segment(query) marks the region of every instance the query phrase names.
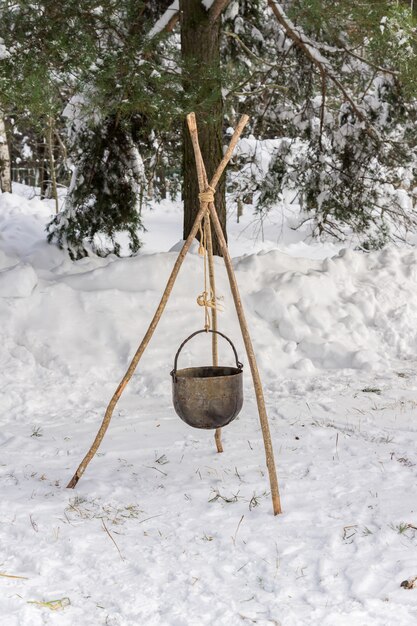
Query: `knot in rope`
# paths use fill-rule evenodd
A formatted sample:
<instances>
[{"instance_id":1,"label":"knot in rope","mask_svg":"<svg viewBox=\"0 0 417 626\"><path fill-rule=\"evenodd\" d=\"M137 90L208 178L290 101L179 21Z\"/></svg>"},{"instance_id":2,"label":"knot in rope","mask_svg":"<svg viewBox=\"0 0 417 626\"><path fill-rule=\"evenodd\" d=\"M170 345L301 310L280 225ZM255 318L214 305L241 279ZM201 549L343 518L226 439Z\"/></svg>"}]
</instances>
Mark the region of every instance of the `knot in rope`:
<instances>
[{"instance_id":1,"label":"knot in rope","mask_svg":"<svg viewBox=\"0 0 417 626\"><path fill-rule=\"evenodd\" d=\"M200 202L205 203L210 203L214 202L214 195L216 190L212 187L209 184L206 189L198 195Z\"/></svg>"},{"instance_id":2,"label":"knot in rope","mask_svg":"<svg viewBox=\"0 0 417 626\"><path fill-rule=\"evenodd\" d=\"M197 297L197 301L198 305L205 308L205 320L204 327L207 333L211 325L210 320L209 309L216 309L216 300L214 294L210 288L210 292L205 291Z\"/></svg>"},{"instance_id":3,"label":"knot in rope","mask_svg":"<svg viewBox=\"0 0 417 626\"><path fill-rule=\"evenodd\" d=\"M206 291L205 291L197 297L197 302L199 306L202 306L212 308L216 308L216 301L214 295L210 289L210 293Z\"/></svg>"}]
</instances>

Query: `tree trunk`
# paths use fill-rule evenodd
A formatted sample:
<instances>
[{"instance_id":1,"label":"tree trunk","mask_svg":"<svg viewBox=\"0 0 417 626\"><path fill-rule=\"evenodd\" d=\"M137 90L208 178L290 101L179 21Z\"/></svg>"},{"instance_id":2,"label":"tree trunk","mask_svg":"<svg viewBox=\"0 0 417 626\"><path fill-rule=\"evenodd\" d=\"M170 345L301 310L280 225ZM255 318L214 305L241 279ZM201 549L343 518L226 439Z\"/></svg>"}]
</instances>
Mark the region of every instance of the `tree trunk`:
<instances>
[{"instance_id":1,"label":"tree trunk","mask_svg":"<svg viewBox=\"0 0 417 626\"><path fill-rule=\"evenodd\" d=\"M56 172L55 167L54 144L54 121L51 116L48 121L47 136L48 153L50 174L51 180L51 195L55 202L55 213L58 214L59 210L59 203L57 185Z\"/></svg>"},{"instance_id":2,"label":"tree trunk","mask_svg":"<svg viewBox=\"0 0 417 626\"><path fill-rule=\"evenodd\" d=\"M223 105L221 90L220 63L220 34L221 18L213 19L200 0L180 0L181 38L181 48L183 64L183 84L190 111L196 112L201 149L206 166L208 179L210 180L223 156L222 145ZM184 240L188 236L199 208L198 192L199 193L193 149L186 123L183 125L183 160ZM226 236L225 176L219 181L215 197L215 202L223 232ZM216 235L213 239L213 254L222 256L221 249Z\"/></svg>"},{"instance_id":3,"label":"tree trunk","mask_svg":"<svg viewBox=\"0 0 417 626\"><path fill-rule=\"evenodd\" d=\"M5 124L2 112L0 110L0 188L1 192L12 192L11 171L11 163L9 147L6 134Z\"/></svg>"},{"instance_id":4,"label":"tree trunk","mask_svg":"<svg viewBox=\"0 0 417 626\"><path fill-rule=\"evenodd\" d=\"M49 176L48 169L47 148L45 138L42 137L42 142L39 147L39 157L40 179L39 183L40 191L40 199L42 200L47 198L48 190L48 184Z\"/></svg>"}]
</instances>

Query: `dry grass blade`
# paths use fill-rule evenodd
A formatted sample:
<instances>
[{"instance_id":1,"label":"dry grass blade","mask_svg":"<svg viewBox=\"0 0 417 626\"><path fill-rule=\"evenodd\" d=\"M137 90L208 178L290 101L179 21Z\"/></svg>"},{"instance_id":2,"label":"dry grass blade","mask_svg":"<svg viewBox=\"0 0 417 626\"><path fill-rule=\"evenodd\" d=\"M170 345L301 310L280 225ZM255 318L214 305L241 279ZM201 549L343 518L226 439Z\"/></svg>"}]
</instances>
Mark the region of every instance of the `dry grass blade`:
<instances>
[{"instance_id":1,"label":"dry grass blade","mask_svg":"<svg viewBox=\"0 0 417 626\"><path fill-rule=\"evenodd\" d=\"M244 515L242 515L236 529L234 536L232 538L233 544L235 545L236 538L241 524L244 518Z\"/></svg>"},{"instance_id":2,"label":"dry grass blade","mask_svg":"<svg viewBox=\"0 0 417 626\"><path fill-rule=\"evenodd\" d=\"M122 561L126 561L125 560L116 542L110 533L104 521L104 519L101 520L105 531L115 546L117 550Z\"/></svg>"},{"instance_id":3,"label":"dry grass blade","mask_svg":"<svg viewBox=\"0 0 417 626\"><path fill-rule=\"evenodd\" d=\"M264 618L261 620L244 615L240 613L239 612L239 616L240 616L242 620L246 620L250 622L256 624L260 622L258 621L266 621L274 625L275 626L281 626L281 624L278 620Z\"/></svg>"},{"instance_id":4,"label":"dry grass blade","mask_svg":"<svg viewBox=\"0 0 417 626\"><path fill-rule=\"evenodd\" d=\"M0 577L3 577L12 579L16 579L29 580L29 578L24 576L12 575L5 573L0 573Z\"/></svg>"},{"instance_id":5,"label":"dry grass blade","mask_svg":"<svg viewBox=\"0 0 417 626\"><path fill-rule=\"evenodd\" d=\"M30 515L30 521L33 528L35 532L38 532L38 526L35 520L34 520L32 515Z\"/></svg>"},{"instance_id":6,"label":"dry grass blade","mask_svg":"<svg viewBox=\"0 0 417 626\"><path fill-rule=\"evenodd\" d=\"M154 515L150 517L144 519L140 521L139 520L139 524L141 524L151 519L153 519L161 516L164 514L156 514L158 515Z\"/></svg>"},{"instance_id":7,"label":"dry grass blade","mask_svg":"<svg viewBox=\"0 0 417 626\"><path fill-rule=\"evenodd\" d=\"M41 607L48 608L53 611L60 610L71 604L69 597L65 597L60 599L48 601L28 601L27 604L34 604Z\"/></svg>"},{"instance_id":8,"label":"dry grass blade","mask_svg":"<svg viewBox=\"0 0 417 626\"><path fill-rule=\"evenodd\" d=\"M168 476L168 474L160 469L156 467L152 466L146 466L146 465L143 467L150 469L156 470L157 471L165 476Z\"/></svg>"}]
</instances>

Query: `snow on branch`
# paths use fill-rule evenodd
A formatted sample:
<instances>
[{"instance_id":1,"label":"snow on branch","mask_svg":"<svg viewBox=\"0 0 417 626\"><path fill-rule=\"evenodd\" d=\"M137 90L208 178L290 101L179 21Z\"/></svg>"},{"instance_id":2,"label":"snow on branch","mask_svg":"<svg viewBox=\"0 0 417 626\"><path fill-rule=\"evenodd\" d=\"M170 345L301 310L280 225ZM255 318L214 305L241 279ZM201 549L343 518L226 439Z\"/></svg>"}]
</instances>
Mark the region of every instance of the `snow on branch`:
<instances>
[{"instance_id":1,"label":"snow on branch","mask_svg":"<svg viewBox=\"0 0 417 626\"><path fill-rule=\"evenodd\" d=\"M164 31L168 32L172 30L178 20L179 16L179 0L175 0L171 4L163 14L157 21L152 28L148 35L151 39Z\"/></svg>"},{"instance_id":2,"label":"snow on branch","mask_svg":"<svg viewBox=\"0 0 417 626\"><path fill-rule=\"evenodd\" d=\"M155 24L149 33L150 38L154 37L164 31L169 32L174 28L179 18L179 0L174 0L161 17ZM227 7L231 0L202 0L204 7L209 13L210 22L213 23L219 18L222 13Z\"/></svg>"},{"instance_id":3,"label":"snow on branch","mask_svg":"<svg viewBox=\"0 0 417 626\"><path fill-rule=\"evenodd\" d=\"M368 132L379 140L380 138L376 130L369 122L365 113L355 101L338 78L333 70L330 62L319 52L317 43L306 35L301 28L295 26L285 13L280 5L274 0L268 0L268 4L273 12L278 22L292 40L296 46L300 48L308 58L317 68L323 80L328 79L332 82L343 95L349 104L359 120L363 122Z\"/></svg>"}]
</instances>

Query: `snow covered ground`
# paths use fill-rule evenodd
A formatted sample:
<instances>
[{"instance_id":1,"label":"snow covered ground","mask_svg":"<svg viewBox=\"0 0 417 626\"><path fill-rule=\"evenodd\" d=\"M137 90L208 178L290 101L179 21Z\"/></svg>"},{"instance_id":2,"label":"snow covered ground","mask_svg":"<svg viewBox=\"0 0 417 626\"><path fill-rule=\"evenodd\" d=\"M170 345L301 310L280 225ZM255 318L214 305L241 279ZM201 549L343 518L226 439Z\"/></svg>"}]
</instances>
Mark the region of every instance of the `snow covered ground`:
<instances>
[{"instance_id":1,"label":"snow covered ground","mask_svg":"<svg viewBox=\"0 0 417 626\"><path fill-rule=\"evenodd\" d=\"M144 216L148 228L142 253L134 258L91 258L73 263L43 239L50 209L20 187L15 194L0 196L0 416L0 465L2 492L0 503L0 609L2 626L251 626L409 626L417 623L417 590L400 587L403 581L417 576L416 408L417 404L417 250L392 248L366 255L330 245L302 243L303 233L293 233L278 212L264 227L264 240L254 238L249 212L238 224L230 217L230 245L264 384L284 513L273 518L260 429L249 372L222 261L216 260L218 291L224 298L219 327L234 340L245 367L245 403L239 418L224 430L225 454L216 454L211 432L192 430L177 418L172 407L170 372L179 342L203 324L203 314L194 301L202 289L202 261L194 248L186 260L164 316L135 375L121 399L103 445L74 491L64 488L94 438L107 405L149 323L175 259L181 232L181 207L167 203ZM181 354L183 366L209 359L208 343L202 335ZM233 361L227 346L221 346L222 363ZM61 600L56 611L40 603Z\"/></svg>"}]
</instances>

